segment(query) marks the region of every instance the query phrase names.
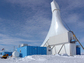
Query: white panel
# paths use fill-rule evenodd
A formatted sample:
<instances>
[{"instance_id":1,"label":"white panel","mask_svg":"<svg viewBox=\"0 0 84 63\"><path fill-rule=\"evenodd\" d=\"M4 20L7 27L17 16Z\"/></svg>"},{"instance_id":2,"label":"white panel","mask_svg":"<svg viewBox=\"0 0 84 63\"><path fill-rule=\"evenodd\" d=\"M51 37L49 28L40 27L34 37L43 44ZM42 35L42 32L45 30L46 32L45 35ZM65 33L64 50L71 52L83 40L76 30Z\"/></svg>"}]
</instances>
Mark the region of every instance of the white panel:
<instances>
[{"instance_id":1,"label":"white panel","mask_svg":"<svg viewBox=\"0 0 84 63\"><path fill-rule=\"evenodd\" d=\"M47 55L52 55L52 48L47 47Z\"/></svg>"},{"instance_id":2,"label":"white panel","mask_svg":"<svg viewBox=\"0 0 84 63\"><path fill-rule=\"evenodd\" d=\"M70 40L74 39L73 35L70 31L68 34L69 41Z\"/></svg>"},{"instance_id":3,"label":"white panel","mask_svg":"<svg viewBox=\"0 0 84 63\"><path fill-rule=\"evenodd\" d=\"M60 34L49 38L48 43L50 45L59 44L63 43L61 44L68 42L70 42L68 38L68 33L63 33L65 34Z\"/></svg>"}]
</instances>

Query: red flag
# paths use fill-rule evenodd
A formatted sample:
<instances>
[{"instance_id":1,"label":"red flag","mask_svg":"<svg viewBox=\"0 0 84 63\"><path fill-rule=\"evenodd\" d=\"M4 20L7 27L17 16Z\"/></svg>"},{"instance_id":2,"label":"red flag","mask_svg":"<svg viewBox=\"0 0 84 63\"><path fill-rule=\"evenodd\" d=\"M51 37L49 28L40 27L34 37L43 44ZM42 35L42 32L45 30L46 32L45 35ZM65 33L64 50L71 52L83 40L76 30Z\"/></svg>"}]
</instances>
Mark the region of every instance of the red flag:
<instances>
[{"instance_id":1,"label":"red flag","mask_svg":"<svg viewBox=\"0 0 84 63\"><path fill-rule=\"evenodd\" d=\"M3 47L2 52L4 49Z\"/></svg>"}]
</instances>

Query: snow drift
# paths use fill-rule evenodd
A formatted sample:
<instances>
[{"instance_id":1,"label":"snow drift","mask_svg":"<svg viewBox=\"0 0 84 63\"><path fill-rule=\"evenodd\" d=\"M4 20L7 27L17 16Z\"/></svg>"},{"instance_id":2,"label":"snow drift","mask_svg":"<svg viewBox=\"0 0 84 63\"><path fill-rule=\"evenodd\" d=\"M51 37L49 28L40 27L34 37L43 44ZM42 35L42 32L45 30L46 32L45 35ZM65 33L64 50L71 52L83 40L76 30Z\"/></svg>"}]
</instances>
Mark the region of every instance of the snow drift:
<instances>
[{"instance_id":1,"label":"snow drift","mask_svg":"<svg viewBox=\"0 0 84 63\"><path fill-rule=\"evenodd\" d=\"M7 59L0 59L0 63L84 63L84 55L79 55L81 56L77 55L79 56L70 56L64 55L60 55L56 54L58 55L36 55L28 56L24 58L17 58L11 57Z\"/></svg>"}]
</instances>

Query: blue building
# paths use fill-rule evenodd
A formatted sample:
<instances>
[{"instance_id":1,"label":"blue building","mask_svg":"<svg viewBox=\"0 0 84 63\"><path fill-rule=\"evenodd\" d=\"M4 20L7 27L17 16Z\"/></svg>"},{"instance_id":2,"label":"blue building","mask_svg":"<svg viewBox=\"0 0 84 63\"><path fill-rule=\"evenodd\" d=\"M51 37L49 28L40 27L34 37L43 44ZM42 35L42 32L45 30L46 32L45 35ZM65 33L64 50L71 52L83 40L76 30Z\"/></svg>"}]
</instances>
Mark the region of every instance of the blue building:
<instances>
[{"instance_id":1,"label":"blue building","mask_svg":"<svg viewBox=\"0 0 84 63\"><path fill-rule=\"evenodd\" d=\"M4 52L3 50L2 55L7 54L10 56L12 56L12 52Z\"/></svg>"},{"instance_id":2,"label":"blue building","mask_svg":"<svg viewBox=\"0 0 84 63\"><path fill-rule=\"evenodd\" d=\"M17 50L20 54L20 57L24 57L30 55L47 55L47 47L43 47L33 46L22 46L24 47L17 48Z\"/></svg>"},{"instance_id":3,"label":"blue building","mask_svg":"<svg viewBox=\"0 0 84 63\"><path fill-rule=\"evenodd\" d=\"M81 55L81 53L80 46L78 44L76 47L76 55Z\"/></svg>"},{"instance_id":4,"label":"blue building","mask_svg":"<svg viewBox=\"0 0 84 63\"><path fill-rule=\"evenodd\" d=\"M0 55L2 55L2 51L0 51Z\"/></svg>"}]
</instances>

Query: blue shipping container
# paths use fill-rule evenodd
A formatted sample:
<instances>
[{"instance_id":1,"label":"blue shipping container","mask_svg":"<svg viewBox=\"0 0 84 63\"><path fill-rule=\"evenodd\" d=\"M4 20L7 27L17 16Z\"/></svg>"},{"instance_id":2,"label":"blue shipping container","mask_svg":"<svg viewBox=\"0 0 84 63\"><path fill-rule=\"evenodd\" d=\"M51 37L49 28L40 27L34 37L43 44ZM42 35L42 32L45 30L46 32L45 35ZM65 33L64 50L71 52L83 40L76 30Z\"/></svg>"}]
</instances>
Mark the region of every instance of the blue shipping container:
<instances>
[{"instance_id":1,"label":"blue shipping container","mask_svg":"<svg viewBox=\"0 0 84 63\"><path fill-rule=\"evenodd\" d=\"M17 50L20 54L20 57L24 57L30 55L47 55L47 48L45 47L33 46L25 46L23 47L17 48Z\"/></svg>"}]
</instances>

